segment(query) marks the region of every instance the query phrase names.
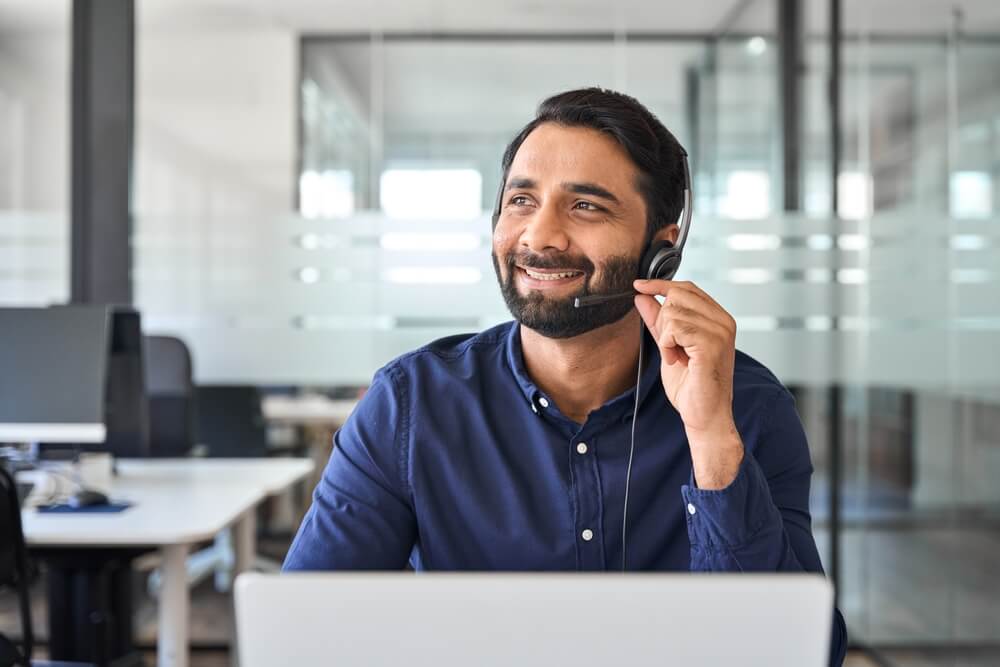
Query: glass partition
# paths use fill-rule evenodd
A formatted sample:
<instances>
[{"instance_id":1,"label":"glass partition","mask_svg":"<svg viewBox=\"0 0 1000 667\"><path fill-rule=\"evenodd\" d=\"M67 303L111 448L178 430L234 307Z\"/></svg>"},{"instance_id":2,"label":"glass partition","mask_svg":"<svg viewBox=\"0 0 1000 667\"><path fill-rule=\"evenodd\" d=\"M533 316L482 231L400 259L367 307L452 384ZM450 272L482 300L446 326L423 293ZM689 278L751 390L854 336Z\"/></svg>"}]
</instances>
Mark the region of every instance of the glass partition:
<instances>
[{"instance_id":1,"label":"glass partition","mask_svg":"<svg viewBox=\"0 0 1000 667\"><path fill-rule=\"evenodd\" d=\"M297 41L266 32L225 36L226 56L207 69L197 54L216 45L220 36L151 35L140 41L135 282L148 330L180 334L192 347L199 382L313 386L364 385L387 360L437 337L481 329L507 318L490 262L490 223L503 147L545 96L582 84L618 88L646 103L690 149L694 171L696 214L681 277L696 281L737 317L739 347L767 365L794 391L810 440L815 468L812 509L821 553L830 566L830 419L839 419L842 457L840 602L853 640L886 649L994 645L1000 633L1000 582L991 565L1000 541L1000 355L998 168L1000 153L1000 26L980 26L969 36L944 13L931 35L861 29L897 4L849 2L843 51L841 170L837 175L839 217L832 217L827 37L810 26L825 25L826 3L805 3L822 17L807 17L800 85L802 211L783 214L778 43L774 32L736 23L721 34L675 38L622 34L603 37L313 36ZM759 1L754 26L775 24L774 2ZM842 390L841 415L829 414L830 387Z\"/></svg>"},{"instance_id":2,"label":"glass partition","mask_svg":"<svg viewBox=\"0 0 1000 667\"><path fill-rule=\"evenodd\" d=\"M0 23L0 306L24 305L29 306L65 302L69 297L69 211L70 2L51 2L44 21L36 21L13 10Z\"/></svg>"}]
</instances>

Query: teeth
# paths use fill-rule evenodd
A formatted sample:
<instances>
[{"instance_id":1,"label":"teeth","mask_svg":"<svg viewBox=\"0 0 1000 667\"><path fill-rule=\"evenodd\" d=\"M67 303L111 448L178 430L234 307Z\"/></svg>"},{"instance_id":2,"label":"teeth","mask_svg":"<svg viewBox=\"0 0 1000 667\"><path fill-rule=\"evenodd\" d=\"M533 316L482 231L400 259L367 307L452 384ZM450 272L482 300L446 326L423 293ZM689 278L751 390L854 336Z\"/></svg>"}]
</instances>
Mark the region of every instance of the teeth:
<instances>
[{"instance_id":1,"label":"teeth","mask_svg":"<svg viewBox=\"0 0 1000 667\"><path fill-rule=\"evenodd\" d=\"M524 270L531 278L539 280L557 280L573 276L578 274L578 271L555 273L540 273L532 271L531 269L525 268Z\"/></svg>"}]
</instances>

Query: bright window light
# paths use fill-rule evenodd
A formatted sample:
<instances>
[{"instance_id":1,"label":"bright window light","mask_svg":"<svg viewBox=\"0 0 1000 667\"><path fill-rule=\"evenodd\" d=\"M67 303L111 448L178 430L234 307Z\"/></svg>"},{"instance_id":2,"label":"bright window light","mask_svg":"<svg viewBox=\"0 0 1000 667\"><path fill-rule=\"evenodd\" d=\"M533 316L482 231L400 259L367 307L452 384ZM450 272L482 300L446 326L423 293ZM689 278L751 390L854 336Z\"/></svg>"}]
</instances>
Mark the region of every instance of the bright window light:
<instances>
[{"instance_id":1,"label":"bright window light","mask_svg":"<svg viewBox=\"0 0 1000 667\"><path fill-rule=\"evenodd\" d=\"M840 234L837 239L837 245L839 249L850 251L860 251L869 248L869 241L867 237L859 234Z\"/></svg>"},{"instance_id":2,"label":"bright window light","mask_svg":"<svg viewBox=\"0 0 1000 667\"><path fill-rule=\"evenodd\" d=\"M763 284L772 281L772 272L767 269L761 268L738 268L728 270L728 281L737 284Z\"/></svg>"},{"instance_id":3,"label":"bright window light","mask_svg":"<svg viewBox=\"0 0 1000 667\"><path fill-rule=\"evenodd\" d=\"M387 169L382 173L380 181L380 204L383 211L388 217L410 219L473 219L482 214L482 176L476 169Z\"/></svg>"},{"instance_id":4,"label":"bright window light","mask_svg":"<svg viewBox=\"0 0 1000 667\"><path fill-rule=\"evenodd\" d=\"M872 213L872 181L870 175L860 172L846 171L840 173L838 177L838 205L840 217L844 219L860 220L870 217Z\"/></svg>"},{"instance_id":5,"label":"bright window light","mask_svg":"<svg viewBox=\"0 0 1000 667\"><path fill-rule=\"evenodd\" d=\"M951 174L950 183L950 213L953 218L989 218L993 212L992 182L989 173L978 171L962 171Z\"/></svg>"},{"instance_id":6,"label":"bright window light","mask_svg":"<svg viewBox=\"0 0 1000 667\"><path fill-rule=\"evenodd\" d=\"M755 56L759 56L766 52L767 46L766 40L760 36L755 36L747 40L746 45L746 49L749 54Z\"/></svg>"},{"instance_id":7,"label":"bright window light","mask_svg":"<svg viewBox=\"0 0 1000 667\"><path fill-rule=\"evenodd\" d=\"M719 205L719 212L722 217L733 219L759 219L766 218L770 213L770 179L767 171L757 170L738 170L729 173L726 182L726 193L721 199Z\"/></svg>"},{"instance_id":8,"label":"bright window light","mask_svg":"<svg viewBox=\"0 0 1000 667\"><path fill-rule=\"evenodd\" d=\"M481 273L479 269L471 267L398 267L386 270L384 274L384 280L391 283L412 284L469 284L479 282L481 278Z\"/></svg>"},{"instance_id":9,"label":"bright window light","mask_svg":"<svg viewBox=\"0 0 1000 667\"><path fill-rule=\"evenodd\" d=\"M352 216L355 208L353 173L349 170L326 170L322 172L307 170L300 177L300 213L303 217L311 219L320 218L340 218Z\"/></svg>"},{"instance_id":10,"label":"bright window light","mask_svg":"<svg viewBox=\"0 0 1000 667\"><path fill-rule=\"evenodd\" d=\"M846 268L836 270L836 282L843 284L862 284L867 282L868 278L868 273L865 269L851 268Z\"/></svg>"},{"instance_id":11,"label":"bright window light","mask_svg":"<svg viewBox=\"0 0 1000 667\"><path fill-rule=\"evenodd\" d=\"M814 250L828 250L832 249L834 241L834 237L827 234L812 234L807 236L806 242L809 249Z\"/></svg>"},{"instance_id":12,"label":"bright window light","mask_svg":"<svg viewBox=\"0 0 1000 667\"><path fill-rule=\"evenodd\" d=\"M959 234L951 237L950 244L952 249L956 250L969 251L981 250L987 248L989 244L989 238L983 235L967 234Z\"/></svg>"},{"instance_id":13,"label":"bright window light","mask_svg":"<svg viewBox=\"0 0 1000 667\"><path fill-rule=\"evenodd\" d=\"M318 282L320 278L320 272L318 268L309 266L310 267L304 267L299 270L298 275L300 281L307 284L314 284Z\"/></svg>"},{"instance_id":14,"label":"bright window light","mask_svg":"<svg viewBox=\"0 0 1000 667\"><path fill-rule=\"evenodd\" d=\"M444 252L471 251L480 247L480 236L473 234L456 234L434 233L421 234L392 232L381 234L380 245L384 250L401 251L440 251Z\"/></svg>"},{"instance_id":15,"label":"bright window light","mask_svg":"<svg viewBox=\"0 0 1000 667\"><path fill-rule=\"evenodd\" d=\"M781 247L781 240L778 235L768 234L733 234L727 238L726 242L728 249L739 251L752 251L775 250Z\"/></svg>"}]
</instances>

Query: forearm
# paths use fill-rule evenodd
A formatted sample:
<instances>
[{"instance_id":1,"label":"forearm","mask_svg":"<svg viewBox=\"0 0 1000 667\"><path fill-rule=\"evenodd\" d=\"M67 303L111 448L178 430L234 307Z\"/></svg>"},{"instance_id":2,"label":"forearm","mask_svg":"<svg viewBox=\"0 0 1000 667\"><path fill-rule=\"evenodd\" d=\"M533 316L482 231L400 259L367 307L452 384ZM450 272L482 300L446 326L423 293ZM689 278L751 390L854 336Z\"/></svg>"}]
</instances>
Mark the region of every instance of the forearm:
<instances>
[{"instance_id":1,"label":"forearm","mask_svg":"<svg viewBox=\"0 0 1000 667\"><path fill-rule=\"evenodd\" d=\"M682 487L682 495L686 508L688 533L691 545L691 571L804 571L784 527L783 517L771 498L763 472L749 453L744 453L735 476L728 486L720 489L704 489L693 484Z\"/></svg>"}]
</instances>

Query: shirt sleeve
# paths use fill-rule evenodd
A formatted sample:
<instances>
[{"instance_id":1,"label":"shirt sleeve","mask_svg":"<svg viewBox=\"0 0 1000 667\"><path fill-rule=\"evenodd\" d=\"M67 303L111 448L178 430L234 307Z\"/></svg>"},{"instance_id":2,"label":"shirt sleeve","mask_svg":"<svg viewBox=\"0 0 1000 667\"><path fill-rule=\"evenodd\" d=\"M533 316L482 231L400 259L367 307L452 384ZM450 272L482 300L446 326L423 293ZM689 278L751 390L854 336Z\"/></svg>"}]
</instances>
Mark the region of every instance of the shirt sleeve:
<instances>
[{"instance_id":1,"label":"shirt sleeve","mask_svg":"<svg viewBox=\"0 0 1000 667\"><path fill-rule=\"evenodd\" d=\"M314 492L312 503L301 524L282 567L283 571L356 569L379 570L396 570L405 568L415 540L416 526L406 476L406 446L408 413L404 392L396 390L402 383L401 372L388 366L376 374L370 387L341 429L334 435L334 447L321 479Z\"/></svg>"},{"instance_id":2,"label":"shirt sleeve","mask_svg":"<svg viewBox=\"0 0 1000 667\"><path fill-rule=\"evenodd\" d=\"M691 549L691 571L782 572L823 572L811 527L809 500L810 481L813 470L805 433L790 394L780 390L776 395L757 442L746 450L736 477L728 487L720 490L697 489L693 474L689 483L681 488ZM830 665L841 665L846 651L846 629L842 615L834 608Z\"/></svg>"}]
</instances>

